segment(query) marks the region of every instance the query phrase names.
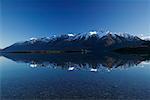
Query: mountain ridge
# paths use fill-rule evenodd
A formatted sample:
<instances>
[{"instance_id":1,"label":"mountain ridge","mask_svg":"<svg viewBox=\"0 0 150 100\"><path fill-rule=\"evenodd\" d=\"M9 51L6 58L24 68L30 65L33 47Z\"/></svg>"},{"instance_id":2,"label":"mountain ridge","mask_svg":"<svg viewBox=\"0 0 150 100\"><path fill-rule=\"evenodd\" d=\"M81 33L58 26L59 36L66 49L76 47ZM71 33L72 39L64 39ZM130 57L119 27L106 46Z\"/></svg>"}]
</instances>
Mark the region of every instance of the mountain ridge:
<instances>
[{"instance_id":1,"label":"mountain ridge","mask_svg":"<svg viewBox=\"0 0 150 100\"><path fill-rule=\"evenodd\" d=\"M73 34L73 33L58 35L59 36L55 35L50 37L38 38L30 38L30 40L22 42L16 43L10 46L3 49L2 51L5 52L25 51L36 51L40 50L53 51L82 51L80 52L87 51L100 52L111 51L115 49L131 47L139 47L145 45L146 41L139 38L139 37L124 33L125 34L119 34L119 35L115 33L115 34L111 32L108 31L104 33L101 32L99 33L95 31L92 31L87 33L83 33ZM106 35L101 35L104 34Z\"/></svg>"}]
</instances>

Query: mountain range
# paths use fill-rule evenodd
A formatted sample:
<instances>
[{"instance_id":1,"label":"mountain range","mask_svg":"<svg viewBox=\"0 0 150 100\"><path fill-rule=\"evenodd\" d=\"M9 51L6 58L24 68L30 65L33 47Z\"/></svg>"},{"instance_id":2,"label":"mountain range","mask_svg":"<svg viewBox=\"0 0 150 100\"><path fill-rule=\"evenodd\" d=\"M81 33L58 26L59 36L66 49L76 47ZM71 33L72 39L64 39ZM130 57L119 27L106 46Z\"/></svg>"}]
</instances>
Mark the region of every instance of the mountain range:
<instances>
[{"instance_id":1,"label":"mountain range","mask_svg":"<svg viewBox=\"0 0 150 100\"><path fill-rule=\"evenodd\" d=\"M100 53L114 51L127 51L125 50L134 51L136 47L137 51L140 48L144 48L140 51L144 50L149 52L150 50L150 41L148 41L138 38L140 37L135 36L125 33L120 34L116 33L109 32L102 32L90 31L92 32L74 34L74 33L65 34L59 35L54 35L50 37L38 38L29 38L31 39L26 41L20 42L18 42L12 45L1 50L2 52L17 53L53 53L72 52L79 52L88 53L86 52ZM131 49L128 49L129 48Z\"/></svg>"}]
</instances>

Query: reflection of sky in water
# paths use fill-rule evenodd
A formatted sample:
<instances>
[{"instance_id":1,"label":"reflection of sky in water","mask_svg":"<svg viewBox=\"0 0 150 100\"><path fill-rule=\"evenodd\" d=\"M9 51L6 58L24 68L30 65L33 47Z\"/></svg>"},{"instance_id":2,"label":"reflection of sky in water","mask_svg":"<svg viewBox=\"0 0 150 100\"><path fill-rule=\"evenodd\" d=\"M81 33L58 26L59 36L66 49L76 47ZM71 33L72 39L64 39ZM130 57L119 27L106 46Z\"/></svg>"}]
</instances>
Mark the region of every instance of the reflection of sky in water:
<instances>
[{"instance_id":1,"label":"reflection of sky in water","mask_svg":"<svg viewBox=\"0 0 150 100\"><path fill-rule=\"evenodd\" d=\"M29 66L29 64L19 62L19 63L14 62L10 60L4 58L2 61L1 66L1 94L2 98L8 98L6 99L12 98L10 99L15 98L19 99L24 98L58 98L93 98L114 99L118 98L123 99L150 99L150 79L149 81L150 73L150 63L148 62L143 62L140 64L134 67L130 67L125 69L121 68L112 69L110 72L92 68L89 68L88 71L86 69L80 70L82 69L77 69L73 67L68 67L68 69L67 70L62 68L40 67L35 67L37 65L32 65L32 67ZM98 72L94 72L98 70Z\"/></svg>"}]
</instances>

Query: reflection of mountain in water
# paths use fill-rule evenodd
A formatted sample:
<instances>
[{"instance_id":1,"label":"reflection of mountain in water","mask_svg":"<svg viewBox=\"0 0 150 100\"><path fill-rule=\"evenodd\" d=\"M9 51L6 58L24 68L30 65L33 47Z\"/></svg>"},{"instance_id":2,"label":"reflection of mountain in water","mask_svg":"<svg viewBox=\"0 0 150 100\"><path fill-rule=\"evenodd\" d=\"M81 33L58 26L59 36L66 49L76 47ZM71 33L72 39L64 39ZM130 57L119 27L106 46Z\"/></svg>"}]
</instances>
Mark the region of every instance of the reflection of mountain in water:
<instances>
[{"instance_id":1,"label":"reflection of mountain in water","mask_svg":"<svg viewBox=\"0 0 150 100\"><path fill-rule=\"evenodd\" d=\"M106 55L102 55L86 54L75 53L71 53L69 54L55 54L51 55L41 54L3 54L5 57L17 62L20 62L29 63L31 67L52 67L57 68L55 67L60 67L64 69L72 70L77 69L81 69L86 68L84 69L90 68L92 72L93 71L97 71L98 68L106 67L106 68L110 69L119 67L124 68L128 67L132 67L132 66L140 64L143 61L145 61L150 59L149 55L126 55L114 54L114 53Z\"/></svg>"}]
</instances>

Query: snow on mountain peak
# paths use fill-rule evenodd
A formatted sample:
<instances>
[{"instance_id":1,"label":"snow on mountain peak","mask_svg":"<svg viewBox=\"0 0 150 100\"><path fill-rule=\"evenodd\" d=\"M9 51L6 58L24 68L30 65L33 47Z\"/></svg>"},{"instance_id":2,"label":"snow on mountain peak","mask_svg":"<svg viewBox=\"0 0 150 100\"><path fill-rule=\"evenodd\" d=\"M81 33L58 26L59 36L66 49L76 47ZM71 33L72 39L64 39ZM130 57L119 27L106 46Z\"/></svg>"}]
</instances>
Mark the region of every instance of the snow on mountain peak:
<instances>
[{"instance_id":1,"label":"snow on mountain peak","mask_svg":"<svg viewBox=\"0 0 150 100\"><path fill-rule=\"evenodd\" d=\"M38 39L33 37L31 38L29 39L31 40L36 40Z\"/></svg>"},{"instance_id":2,"label":"snow on mountain peak","mask_svg":"<svg viewBox=\"0 0 150 100\"><path fill-rule=\"evenodd\" d=\"M139 36L139 37L144 40L150 40L150 36L146 36L142 34Z\"/></svg>"},{"instance_id":3,"label":"snow on mountain peak","mask_svg":"<svg viewBox=\"0 0 150 100\"><path fill-rule=\"evenodd\" d=\"M135 35L124 32L125 33L119 33L118 35L123 37L126 38L132 38L137 37Z\"/></svg>"},{"instance_id":4,"label":"snow on mountain peak","mask_svg":"<svg viewBox=\"0 0 150 100\"><path fill-rule=\"evenodd\" d=\"M31 44L35 43L38 39L33 37L31 39L30 37L30 42Z\"/></svg>"},{"instance_id":5,"label":"snow on mountain peak","mask_svg":"<svg viewBox=\"0 0 150 100\"><path fill-rule=\"evenodd\" d=\"M69 36L74 36L74 34L66 34Z\"/></svg>"},{"instance_id":6,"label":"snow on mountain peak","mask_svg":"<svg viewBox=\"0 0 150 100\"><path fill-rule=\"evenodd\" d=\"M109 30L104 33L108 34L112 34L112 32L110 32Z\"/></svg>"},{"instance_id":7,"label":"snow on mountain peak","mask_svg":"<svg viewBox=\"0 0 150 100\"><path fill-rule=\"evenodd\" d=\"M98 34L97 33L96 31L92 31L88 33L90 33L90 35Z\"/></svg>"}]
</instances>

